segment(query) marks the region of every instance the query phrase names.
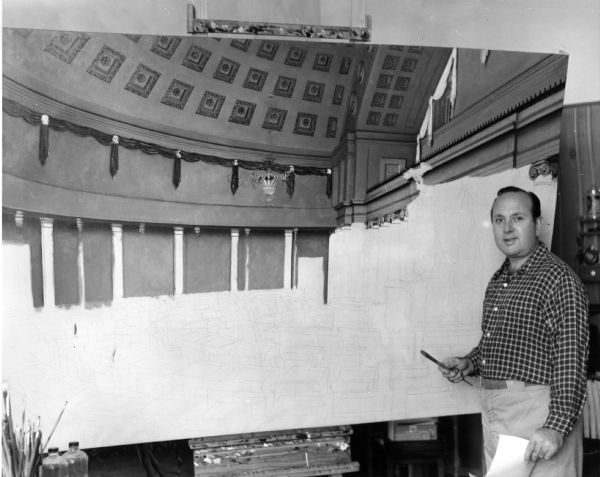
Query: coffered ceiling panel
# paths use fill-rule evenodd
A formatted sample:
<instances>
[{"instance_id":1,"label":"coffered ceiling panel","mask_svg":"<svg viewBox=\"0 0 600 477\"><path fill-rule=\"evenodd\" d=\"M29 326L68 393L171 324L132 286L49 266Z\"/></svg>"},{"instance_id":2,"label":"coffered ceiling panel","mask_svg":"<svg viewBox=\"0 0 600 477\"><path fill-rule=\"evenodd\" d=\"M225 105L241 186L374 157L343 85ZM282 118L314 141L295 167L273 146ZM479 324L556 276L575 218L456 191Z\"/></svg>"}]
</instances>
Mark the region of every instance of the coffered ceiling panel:
<instances>
[{"instance_id":1,"label":"coffered ceiling panel","mask_svg":"<svg viewBox=\"0 0 600 477\"><path fill-rule=\"evenodd\" d=\"M326 161L348 130L379 132L383 134L416 134L426 110L428 97L435 87L449 55L449 49L408 46L335 43L316 41L289 41L266 37L230 38L183 37L12 29L3 29L3 76L24 89L54 100L74 110L203 144L278 154L291 154Z\"/></svg>"}]
</instances>

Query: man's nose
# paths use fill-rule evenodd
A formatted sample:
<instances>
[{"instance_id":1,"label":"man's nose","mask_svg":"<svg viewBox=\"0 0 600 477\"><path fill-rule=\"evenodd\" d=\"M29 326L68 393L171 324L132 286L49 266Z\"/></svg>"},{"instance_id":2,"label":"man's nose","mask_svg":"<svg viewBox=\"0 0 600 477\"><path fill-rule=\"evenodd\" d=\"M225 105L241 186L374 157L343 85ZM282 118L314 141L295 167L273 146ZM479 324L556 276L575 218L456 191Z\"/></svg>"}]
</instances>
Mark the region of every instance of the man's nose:
<instances>
[{"instance_id":1,"label":"man's nose","mask_svg":"<svg viewBox=\"0 0 600 477\"><path fill-rule=\"evenodd\" d=\"M509 232L513 230L513 222L510 220L506 220L504 223L504 229L503 227L504 232Z\"/></svg>"}]
</instances>

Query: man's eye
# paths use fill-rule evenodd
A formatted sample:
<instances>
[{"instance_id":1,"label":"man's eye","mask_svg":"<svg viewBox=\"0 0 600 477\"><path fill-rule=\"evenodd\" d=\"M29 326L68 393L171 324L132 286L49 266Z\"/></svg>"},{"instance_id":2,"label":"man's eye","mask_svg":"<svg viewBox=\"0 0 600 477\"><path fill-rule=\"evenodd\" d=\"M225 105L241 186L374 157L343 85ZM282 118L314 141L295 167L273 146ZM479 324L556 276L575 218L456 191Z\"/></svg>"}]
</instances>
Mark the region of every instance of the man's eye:
<instances>
[{"instance_id":1,"label":"man's eye","mask_svg":"<svg viewBox=\"0 0 600 477\"><path fill-rule=\"evenodd\" d=\"M523 216L515 216L514 219L514 221L519 221L523 220Z\"/></svg>"},{"instance_id":2,"label":"man's eye","mask_svg":"<svg viewBox=\"0 0 600 477\"><path fill-rule=\"evenodd\" d=\"M495 223L500 223L504 220L500 217L496 217L494 220Z\"/></svg>"}]
</instances>

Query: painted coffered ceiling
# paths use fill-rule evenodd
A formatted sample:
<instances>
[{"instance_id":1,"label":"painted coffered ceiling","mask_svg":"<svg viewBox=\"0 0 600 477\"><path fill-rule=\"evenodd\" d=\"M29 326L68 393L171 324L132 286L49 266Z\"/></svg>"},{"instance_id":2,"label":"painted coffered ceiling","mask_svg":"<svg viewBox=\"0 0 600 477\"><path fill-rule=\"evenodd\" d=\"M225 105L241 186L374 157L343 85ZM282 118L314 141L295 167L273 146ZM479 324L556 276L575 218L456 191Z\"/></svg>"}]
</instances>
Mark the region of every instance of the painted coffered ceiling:
<instances>
[{"instance_id":1,"label":"painted coffered ceiling","mask_svg":"<svg viewBox=\"0 0 600 477\"><path fill-rule=\"evenodd\" d=\"M266 37L236 38L181 37L15 29L3 29L3 94L14 99L17 90L22 100L29 99L28 107L42 109L51 102L60 109L54 115L74 122L102 124L106 133L112 134L116 124L121 125L118 133L132 136L141 128L158 142L167 137L178 137L201 149L250 151L262 155L291 155L309 161L327 161L349 131L377 134L389 141L403 141L417 134L427 107L427 100L437 83L450 53L448 48L280 40Z\"/></svg>"}]
</instances>

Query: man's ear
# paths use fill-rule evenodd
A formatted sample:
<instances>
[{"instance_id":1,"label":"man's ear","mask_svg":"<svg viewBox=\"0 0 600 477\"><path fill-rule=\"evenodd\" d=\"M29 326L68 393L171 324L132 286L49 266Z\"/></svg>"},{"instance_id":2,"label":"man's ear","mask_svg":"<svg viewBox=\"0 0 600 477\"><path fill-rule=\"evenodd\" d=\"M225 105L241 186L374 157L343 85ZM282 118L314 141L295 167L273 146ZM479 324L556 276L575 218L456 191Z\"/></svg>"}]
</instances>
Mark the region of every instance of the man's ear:
<instances>
[{"instance_id":1,"label":"man's ear","mask_svg":"<svg viewBox=\"0 0 600 477\"><path fill-rule=\"evenodd\" d=\"M541 216L536 219L536 235L539 239L540 232L541 233L543 222L543 217Z\"/></svg>"}]
</instances>

